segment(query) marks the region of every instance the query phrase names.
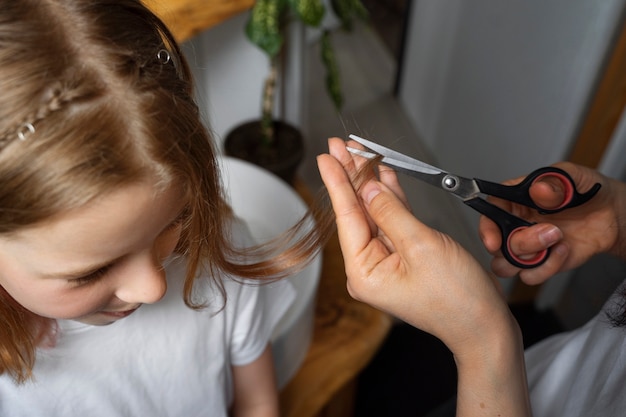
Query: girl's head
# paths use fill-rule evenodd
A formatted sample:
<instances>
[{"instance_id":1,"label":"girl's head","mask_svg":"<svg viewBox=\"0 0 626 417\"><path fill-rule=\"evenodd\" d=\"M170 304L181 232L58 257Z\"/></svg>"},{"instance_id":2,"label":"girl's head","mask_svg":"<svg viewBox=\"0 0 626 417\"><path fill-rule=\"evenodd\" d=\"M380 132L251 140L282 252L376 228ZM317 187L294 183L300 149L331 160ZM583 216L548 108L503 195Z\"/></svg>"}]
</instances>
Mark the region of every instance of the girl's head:
<instances>
[{"instance_id":1,"label":"girl's head","mask_svg":"<svg viewBox=\"0 0 626 417\"><path fill-rule=\"evenodd\" d=\"M211 200L220 200L211 142L199 120L197 109L190 95L191 89L187 67L165 27L136 1L48 0L3 1L0 18L0 134L0 233L8 234L84 204L123 185L149 180L159 181L163 187L177 182L186 188L186 198L198 197L198 190L209 178Z\"/></svg>"},{"instance_id":2,"label":"girl's head","mask_svg":"<svg viewBox=\"0 0 626 417\"><path fill-rule=\"evenodd\" d=\"M44 229L51 222L135 187L145 190L148 185L155 195L176 194L174 211L182 213L182 235L177 248L188 257L190 266L185 286L185 300L189 303L194 273L201 261L210 269L228 269L228 241L223 224L230 213L222 195L214 152L209 135L201 123L192 97L189 70L174 40L164 25L136 0L0 0L0 158L0 239L8 242L28 232ZM0 289L0 372L8 371L21 380L26 376L34 360L34 348L50 327L49 321L18 303L8 287ZM1 266L0 274L4 280L14 279Z\"/></svg>"},{"instance_id":3,"label":"girl's head","mask_svg":"<svg viewBox=\"0 0 626 417\"><path fill-rule=\"evenodd\" d=\"M137 0L0 0L0 201L0 251L0 303L0 373L9 372L18 382L28 378L35 360L35 349L52 333L54 318L72 318L105 325L101 312L113 319L124 316L140 303L157 301L165 290L158 272L160 260L175 249L186 257L187 269L184 285L185 303L199 309L192 301L193 284L199 267L209 271L219 285L220 272L255 279L279 278L303 267L316 253L332 229L333 219L322 210L325 224L302 235L302 228L311 224L305 218L280 240L253 250L232 247L227 233L231 212L223 196L214 149L191 95L192 89L189 69L168 29ZM116 243L114 230L128 230L128 247L148 250L156 267L152 284L139 284L146 294L136 299L136 293L86 292L83 300L50 287L30 287L26 280L34 269L38 276L97 279L106 283L96 288L131 288L137 281L131 269L148 258L126 256L125 240ZM19 254L20 261L2 263L10 254ZM255 262L239 260L242 252Z\"/></svg>"}]
</instances>

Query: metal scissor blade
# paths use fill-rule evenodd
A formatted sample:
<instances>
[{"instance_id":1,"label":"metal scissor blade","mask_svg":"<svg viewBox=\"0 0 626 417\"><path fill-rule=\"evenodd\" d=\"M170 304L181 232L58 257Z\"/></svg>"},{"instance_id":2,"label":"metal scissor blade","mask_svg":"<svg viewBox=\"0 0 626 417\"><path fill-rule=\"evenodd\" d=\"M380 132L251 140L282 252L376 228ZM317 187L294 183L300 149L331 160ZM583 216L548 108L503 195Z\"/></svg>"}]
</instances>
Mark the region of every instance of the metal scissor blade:
<instances>
[{"instance_id":1,"label":"metal scissor blade","mask_svg":"<svg viewBox=\"0 0 626 417\"><path fill-rule=\"evenodd\" d=\"M395 151L390 150L382 146L357 137L359 139L364 141L363 145L369 147L366 143L373 145L376 149L371 150L381 149L384 153L379 153L382 158L380 163L390 167L399 172L409 175L443 190L451 193L465 201L475 198L480 194L480 190L474 180L455 175L426 164ZM377 153L369 152L349 147L345 148L352 153L368 159L372 159L378 156ZM392 154L402 156L403 160L399 160L392 156L388 156L385 154Z\"/></svg>"},{"instance_id":2,"label":"metal scissor blade","mask_svg":"<svg viewBox=\"0 0 626 417\"><path fill-rule=\"evenodd\" d=\"M390 149L353 134L352 133L349 137L374 152L383 156L392 158L397 161L401 161L410 165L411 169L416 170L419 168L419 171L431 175L435 175L446 172L445 171L416 159L410 157L399 152Z\"/></svg>"},{"instance_id":3,"label":"metal scissor blade","mask_svg":"<svg viewBox=\"0 0 626 417\"><path fill-rule=\"evenodd\" d=\"M381 164L388 166L399 172L412 176L420 180L435 186L441 187L442 178L446 176L446 173L439 170L433 170L429 168L425 168L420 166L416 166L412 163L404 162L388 156L379 155L383 157L380 161ZM377 158L378 154L357 149L349 147L345 148L352 153L368 159L372 159Z\"/></svg>"}]
</instances>

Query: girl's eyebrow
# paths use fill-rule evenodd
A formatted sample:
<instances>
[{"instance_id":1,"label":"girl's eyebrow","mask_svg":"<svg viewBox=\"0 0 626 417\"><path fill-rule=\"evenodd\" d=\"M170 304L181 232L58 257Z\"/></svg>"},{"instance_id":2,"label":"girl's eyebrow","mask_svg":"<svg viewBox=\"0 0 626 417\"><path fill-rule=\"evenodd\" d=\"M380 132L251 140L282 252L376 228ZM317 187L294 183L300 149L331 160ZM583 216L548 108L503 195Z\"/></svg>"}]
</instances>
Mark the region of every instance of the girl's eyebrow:
<instances>
[{"instance_id":1,"label":"girl's eyebrow","mask_svg":"<svg viewBox=\"0 0 626 417\"><path fill-rule=\"evenodd\" d=\"M72 271L64 271L43 273L42 276L45 279L66 279L68 280L75 279L87 276L101 269L114 264L120 260L123 256L106 261L100 262L96 264L88 265L82 268ZM184 204L180 210L176 212L175 216L168 222L164 228L165 229L182 218L186 213L187 204Z\"/></svg>"},{"instance_id":2,"label":"girl's eyebrow","mask_svg":"<svg viewBox=\"0 0 626 417\"><path fill-rule=\"evenodd\" d=\"M97 264L89 265L79 270L71 271L63 271L59 272L47 273L42 274L42 277L48 279L69 279L67 280L75 279L87 276L99 270L108 266L112 265L118 261L122 257L102 262Z\"/></svg>"},{"instance_id":3,"label":"girl's eyebrow","mask_svg":"<svg viewBox=\"0 0 626 417\"><path fill-rule=\"evenodd\" d=\"M68 280L75 279L87 276L108 266L112 265L120 260L123 256L114 259L87 266L78 270L72 271L64 271L48 273L43 273L42 277L46 279L66 279ZM185 216L186 205L184 205L176 215L165 227L165 229Z\"/></svg>"}]
</instances>

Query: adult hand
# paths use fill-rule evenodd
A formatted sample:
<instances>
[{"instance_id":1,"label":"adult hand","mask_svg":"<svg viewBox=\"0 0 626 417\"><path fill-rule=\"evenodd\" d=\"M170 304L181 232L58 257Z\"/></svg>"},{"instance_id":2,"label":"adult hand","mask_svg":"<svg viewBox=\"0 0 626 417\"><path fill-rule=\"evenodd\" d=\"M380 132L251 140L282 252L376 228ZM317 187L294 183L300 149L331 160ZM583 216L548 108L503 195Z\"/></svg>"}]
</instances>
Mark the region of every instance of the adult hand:
<instances>
[{"instance_id":1,"label":"adult hand","mask_svg":"<svg viewBox=\"0 0 626 417\"><path fill-rule=\"evenodd\" d=\"M346 145L341 139L331 139L329 143L330 155L318 156L318 165L333 205L348 279L347 286L351 296L392 314L440 339L457 355L467 348L475 348L488 341L494 327L509 325L510 313L493 278L453 239L424 225L412 215L406 206L403 193L392 170L381 167L379 182L372 174L357 195L353 187L357 173L366 160L352 155L345 149Z\"/></svg>"},{"instance_id":2,"label":"adult hand","mask_svg":"<svg viewBox=\"0 0 626 417\"><path fill-rule=\"evenodd\" d=\"M519 274L520 278L529 285L541 283L558 272L571 269L581 265L594 255L603 252L608 252L623 257L625 252L620 239L624 226L620 220L626 213L624 203L626 192L624 184L601 175L594 170L570 163L560 163L554 165L568 172L574 181L579 192L584 193L596 183L600 183L602 187L594 197L583 205L554 214L542 215L532 209L513 203L494 198L489 200L517 216L538 224L516 233L511 238L511 249L517 256L524 257L533 255L551 246L551 254L547 261L539 267L522 270L508 263L500 253L501 237L499 229L492 221L482 215L479 225L480 236L487 250L493 255L492 271L499 276L507 277ZM535 183L530 190L531 196L536 203L547 208L559 206L564 196L563 185L557 180L550 179ZM519 178L505 182L505 184L515 184L520 182L523 178Z\"/></svg>"},{"instance_id":3,"label":"adult hand","mask_svg":"<svg viewBox=\"0 0 626 417\"><path fill-rule=\"evenodd\" d=\"M458 371L457 416L503 415L510 416L530 416L521 334L494 280L465 250L449 237L428 227L415 218L407 208L403 193L392 170L379 167L379 180L370 172L364 184L356 192L352 183L360 176L364 161L349 154L342 139L331 139L329 143L330 155L318 156L318 165L332 202L337 220L337 227L346 270L348 291L355 298L396 316L410 324L437 337L445 343L454 355Z\"/></svg>"},{"instance_id":4,"label":"adult hand","mask_svg":"<svg viewBox=\"0 0 626 417\"><path fill-rule=\"evenodd\" d=\"M347 286L351 296L392 314L412 325L436 336L448 346L454 355L458 370L457 416L503 415L512 416L529 416L530 412L521 337L519 329L493 279L462 247L449 237L426 226L416 219L407 208L403 193L392 170L379 166L379 181L370 173L363 186L355 190L353 183L360 176L364 161L348 153L342 140L333 138L329 142L330 155L318 156L319 169L330 196L336 216L339 237L348 279Z\"/></svg>"}]
</instances>

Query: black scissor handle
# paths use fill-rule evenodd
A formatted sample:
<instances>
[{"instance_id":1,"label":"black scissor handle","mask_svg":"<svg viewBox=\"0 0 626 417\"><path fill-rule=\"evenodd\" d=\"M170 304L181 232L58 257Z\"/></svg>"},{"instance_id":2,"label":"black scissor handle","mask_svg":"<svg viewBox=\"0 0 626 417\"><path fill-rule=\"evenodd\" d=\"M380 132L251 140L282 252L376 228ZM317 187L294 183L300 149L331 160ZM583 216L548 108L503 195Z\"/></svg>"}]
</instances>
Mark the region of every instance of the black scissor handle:
<instances>
[{"instance_id":1,"label":"black scissor handle","mask_svg":"<svg viewBox=\"0 0 626 417\"><path fill-rule=\"evenodd\" d=\"M517 217L479 197L477 197L463 202L480 213L491 219L497 224L500 229L502 237L501 251L506 260L514 266L524 269L534 268L544 263L550 254L550 248L539 252L531 258L527 259L516 256L510 248L511 237L517 232L534 224Z\"/></svg>"},{"instance_id":2,"label":"black scissor handle","mask_svg":"<svg viewBox=\"0 0 626 417\"><path fill-rule=\"evenodd\" d=\"M553 167L544 167L536 170L529 174L520 184L509 186L478 179L474 179L481 192L496 197L521 204L535 209L542 214L547 214L556 213L566 209L578 206L590 200L600 190L601 186L598 182L588 191L582 194L577 191L575 183L569 174L565 171L559 168ZM532 199L529 192L531 185L547 177L557 178L562 184L564 191L564 198L561 204L557 207L548 208L537 205Z\"/></svg>"}]
</instances>

